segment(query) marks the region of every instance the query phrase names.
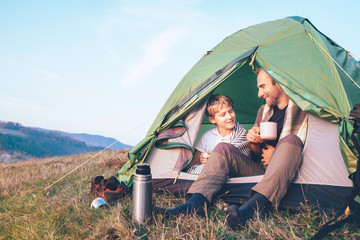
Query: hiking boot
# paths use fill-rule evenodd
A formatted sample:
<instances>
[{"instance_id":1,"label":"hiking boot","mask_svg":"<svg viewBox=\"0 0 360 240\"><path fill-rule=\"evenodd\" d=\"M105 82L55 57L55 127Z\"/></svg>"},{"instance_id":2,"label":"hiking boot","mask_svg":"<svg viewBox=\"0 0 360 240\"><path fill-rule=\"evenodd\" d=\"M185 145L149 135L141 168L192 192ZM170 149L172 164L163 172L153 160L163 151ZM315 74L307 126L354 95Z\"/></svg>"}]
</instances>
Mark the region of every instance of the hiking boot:
<instances>
[{"instance_id":1,"label":"hiking boot","mask_svg":"<svg viewBox=\"0 0 360 240\"><path fill-rule=\"evenodd\" d=\"M182 214L194 214L196 215L204 218L206 215L205 210L206 212L206 206L208 206L209 202L203 195L199 193L194 193L191 198L187 200L184 204L180 205L177 207L170 209L157 208L157 212L163 215L163 217L178 216Z\"/></svg>"},{"instance_id":2,"label":"hiking boot","mask_svg":"<svg viewBox=\"0 0 360 240\"><path fill-rule=\"evenodd\" d=\"M103 193L104 198L110 201L118 200L126 197L130 192L125 183L123 182L122 182L117 185L117 186L112 183L110 183L106 184Z\"/></svg>"},{"instance_id":3,"label":"hiking boot","mask_svg":"<svg viewBox=\"0 0 360 240\"><path fill-rule=\"evenodd\" d=\"M94 178L92 178L91 185L90 196L99 196L101 194L103 185L102 182L103 184L104 177L102 176L98 176Z\"/></svg>"},{"instance_id":4,"label":"hiking boot","mask_svg":"<svg viewBox=\"0 0 360 240\"><path fill-rule=\"evenodd\" d=\"M252 197L239 208L237 205L232 205L228 208L226 213L227 217L226 220L231 229L236 230L234 229L239 229L244 228L248 219L252 218L256 210L261 211L265 208L271 205L271 202L263 195L259 193L255 193Z\"/></svg>"},{"instance_id":5,"label":"hiking boot","mask_svg":"<svg viewBox=\"0 0 360 240\"><path fill-rule=\"evenodd\" d=\"M98 176L94 178L93 179L92 177L90 194L86 195L85 195L80 199L83 200L87 200L90 198L94 197L98 197L106 199L108 201L118 200L123 198L127 196L131 193L131 188L128 188L124 182L120 183L116 177L112 176L110 178L106 179L105 180L103 176Z\"/></svg>"}]
</instances>

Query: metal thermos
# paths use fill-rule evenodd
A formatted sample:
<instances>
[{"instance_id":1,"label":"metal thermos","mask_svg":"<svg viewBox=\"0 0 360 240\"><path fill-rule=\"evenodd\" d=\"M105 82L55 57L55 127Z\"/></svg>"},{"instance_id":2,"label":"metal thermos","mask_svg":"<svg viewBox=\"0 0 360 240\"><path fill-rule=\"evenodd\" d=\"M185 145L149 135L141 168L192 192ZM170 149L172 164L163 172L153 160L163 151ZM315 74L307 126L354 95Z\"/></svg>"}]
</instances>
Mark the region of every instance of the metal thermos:
<instances>
[{"instance_id":1,"label":"metal thermos","mask_svg":"<svg viewBox=\"0 0 360 240\"><path fill-rule=\"evenodd\" d=\"M151 178L150 165L146 163L142 163L137 166L135 176L134 174L133 189L133 194L132 211L133 219L141 223L145 223L145 218L151 216L152 206L152 183Z\"/></svg>"}]
</instances>

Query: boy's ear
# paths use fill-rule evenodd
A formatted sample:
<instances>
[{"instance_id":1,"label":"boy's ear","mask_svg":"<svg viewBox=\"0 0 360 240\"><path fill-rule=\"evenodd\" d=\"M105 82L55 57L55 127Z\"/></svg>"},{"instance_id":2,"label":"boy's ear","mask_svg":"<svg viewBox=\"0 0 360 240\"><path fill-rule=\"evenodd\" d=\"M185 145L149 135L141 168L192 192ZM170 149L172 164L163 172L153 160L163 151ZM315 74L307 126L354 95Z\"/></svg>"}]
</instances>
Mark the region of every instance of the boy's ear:
<instances>
[{"instance_id":1,"label":"boy's ear","mask_svg":"<svg viewBox=\"0 0 360 240\"><path fill-rule=\"evenodd\" d=\"M215 124L216 123L214 118L212 116L208 116L208 120L213 124Z\"/></svg>"}]
</instances>

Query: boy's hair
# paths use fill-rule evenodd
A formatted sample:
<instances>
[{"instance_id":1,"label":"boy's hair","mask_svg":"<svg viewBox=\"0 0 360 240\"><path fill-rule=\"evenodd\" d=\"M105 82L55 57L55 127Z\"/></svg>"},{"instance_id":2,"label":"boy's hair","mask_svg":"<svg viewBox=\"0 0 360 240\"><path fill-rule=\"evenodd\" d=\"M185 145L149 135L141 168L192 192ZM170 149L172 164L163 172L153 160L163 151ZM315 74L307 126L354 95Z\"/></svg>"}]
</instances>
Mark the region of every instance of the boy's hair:
<instances>
[{"instance_id":1,"label":"boy's hair","mask_svg":"<svg viewBox=\"0 0 360 240\"><path fill-rule=\"evenodd\" d=\"M216 113L220 111L220 110L224 105L227 106L231 106L233 109L233 101L228 97L224 95L220 94L216 94L211 96L207 104L206 113L207 116L214 117Z\"/></svg>"}]
</instances>

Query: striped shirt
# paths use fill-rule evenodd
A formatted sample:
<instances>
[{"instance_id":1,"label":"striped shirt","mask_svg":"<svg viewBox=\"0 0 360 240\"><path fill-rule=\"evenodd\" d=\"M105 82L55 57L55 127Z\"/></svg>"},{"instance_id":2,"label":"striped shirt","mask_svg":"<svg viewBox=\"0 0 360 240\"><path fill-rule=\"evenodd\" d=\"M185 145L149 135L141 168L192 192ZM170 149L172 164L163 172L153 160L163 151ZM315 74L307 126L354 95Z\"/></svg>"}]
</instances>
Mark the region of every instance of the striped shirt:
<instances>
[{"instance_id":1,"label":"striped shirt","mask_svg":"<svg viewBox=\"0 0 360 240\"><path fill-rule=\"evenodd\" d=\"M205 152L210 151L210 154L219 142L224 142L229 143L233 145L238 148L241 153L249 157L251 152L250 144L246 141L247 132L245 128L240 124L236 122L232 133L225 137L221 136L216 127L204 133L198 142L195 148L201 152ZM205 164L197 164L199 165L194 165L187 170L188 173L199 174Z\"/></svg>"}]
</instances>

